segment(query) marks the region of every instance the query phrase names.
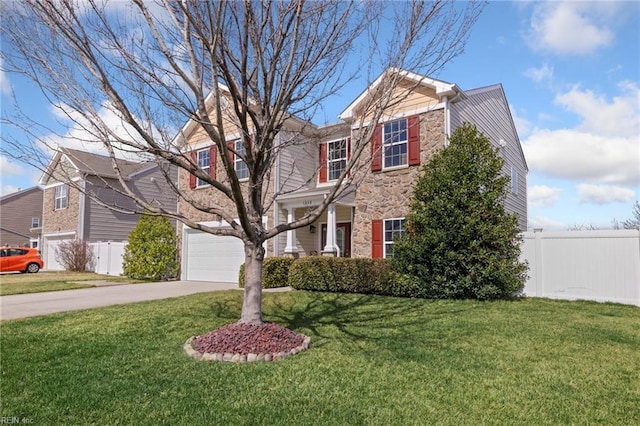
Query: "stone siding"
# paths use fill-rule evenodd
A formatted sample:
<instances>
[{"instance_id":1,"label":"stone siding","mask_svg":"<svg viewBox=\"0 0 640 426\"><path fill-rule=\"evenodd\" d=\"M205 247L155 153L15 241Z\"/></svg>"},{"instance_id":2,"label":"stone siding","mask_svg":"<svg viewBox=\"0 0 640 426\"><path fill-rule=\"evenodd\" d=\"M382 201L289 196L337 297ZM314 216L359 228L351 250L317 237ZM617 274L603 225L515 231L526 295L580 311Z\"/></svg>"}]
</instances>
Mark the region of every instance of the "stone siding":
<instances>
[{"instance_id":1,"label":"stone siding","mask_svg":"<svg viewBox=\"0 0 640 426\"><path fill-rule=\"evenodd\" d=\"M355 199L356 204L352 229L352 257L371 257L371 226L372 220L398 218L405 217L408 211L414 185L420 174L423 165L427 163L438 150L444 147L445 140L444 127L444 110L436 110L421 115L420 133L421 155L421 165L376 172L369 171L358 188Z\"/></svg>"},{"instance_id":2,"label":"stone siding","mask_svg":"<svg viewBox=\"0 0 640 426\"><path fill-rule=\"evenodd\" d=\"M42 232L43 235L62 232L78 232L80 198L81 194L77 189L70 186L68 188L68 203L67 208L63 209L55 210L55 187L44 189L43 215Z\"/></svg>"}]
</instances>

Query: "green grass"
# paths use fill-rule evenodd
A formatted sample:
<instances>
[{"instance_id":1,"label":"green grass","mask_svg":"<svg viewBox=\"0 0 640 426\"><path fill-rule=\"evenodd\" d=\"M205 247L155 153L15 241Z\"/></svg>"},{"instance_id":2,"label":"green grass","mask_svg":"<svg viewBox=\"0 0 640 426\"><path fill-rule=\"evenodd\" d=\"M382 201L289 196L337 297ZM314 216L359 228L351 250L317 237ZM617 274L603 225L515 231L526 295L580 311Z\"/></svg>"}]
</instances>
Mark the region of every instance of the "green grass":
<instances>
[{"instance_id":1,"label":"green grass","mask_svg":"<svg viewBox=\"0 0 640 426\"><path fill-rule=\"evenodd\" d=\"M179 424L280 425L577 424L631 425L640 423L640 309L632 306L536 299L508 302L436 301L304 292L264 294L264 318L313 337L310 350L276 363L239 364L198 362L184 355L182 345L189 338L238 319L242 292L228 291L11 321L1 322L1 416L27 417L35 424Z\"/></svg>"},{"instance_id":2,"label":"green grass","mask_svg":"<svg viewBox=\"0 0 640 426\"><path fill-rule=\"evenodd\" d=\"M74 289L94 287L96 286L86 281L107 281L115 283L135 283L140 281L131 280L125 277L98 274L91 272L40 272L36 274L4 274L0 275L0 296L10 295Z\"/></svg>"}]
</instances>

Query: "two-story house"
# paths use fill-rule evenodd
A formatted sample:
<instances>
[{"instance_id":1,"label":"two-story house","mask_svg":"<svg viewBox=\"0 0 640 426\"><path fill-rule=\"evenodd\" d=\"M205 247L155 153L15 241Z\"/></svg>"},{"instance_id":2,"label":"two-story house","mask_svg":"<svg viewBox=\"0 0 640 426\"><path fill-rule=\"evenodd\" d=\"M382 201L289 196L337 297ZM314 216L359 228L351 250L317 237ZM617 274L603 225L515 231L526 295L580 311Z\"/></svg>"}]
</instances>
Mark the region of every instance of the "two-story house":
<instances>
[{"instance_id":1,"label":"two-story house","mask_svg":"<svg viewBox=\"0 0 640 426\"><path fill-rule=\"evenodd\" d=\"M527 230L526 182L528 170L516 129L501 84L465 91L453 84L398 70L403 80L396 90L410 90L401 103L386 111L377 124L366 155L360 158L369 170L344 196L332 203L324 214L312 225L278 235L267 245L267 256L290 255L294 257L325 254L348 257L368 257L379 258L392 256L393 238L402 233L413 189L422 168L438 150L446 149L449 137L456 128L466 122L473 124L490 139L505 161L504 173L511 177L511 187L505 203L507 211L518 213L520 230ZM307 143L295 143L280 151L271 176L274 202L264 219L269 225L288 223L302 216L308 209L321 203L345 168L351 153L351 140L363 124L368 124L363 106L381 81L382 76L341 112L339 123L320 127L291 120L278 136L281 141L290 140L298 132L310 132L324 135L321 140L309 136ZM217 237L185 227L182 233L182 278L188 280L237 281L238 266L244 261L242 241L231 237ZM207 167L215 156L210 145L195 132L185 132L187 142L201 167ZM179 185L183 190L209 197L222 197L181 169ZM227 225L194 212L192 217L211 226ZM179 204L184 213L190 208ZM297 137L304 142L304 134Z\"/></svg>"},{"instance_id":2,"label":"two-story house","mask_svg":"<svg viewBox=\"0 0 640 426\"><path fill-rule=\"evenodd\" d=\"M112 161L109 157L68 148L60 148L51 160L40 181L44 189L42 208L42 256L47 270L60 270L64 268L56 261L56 248L61 242L76 239L80 239L90 243L102 241L122 242L127 240L130 232L136 226L139 216L125 212L136 207L132 199L118 192L120 185L113 167ZM149 202L153 201L172 210L176 208L177 197L168 184L159 165L154 162L135 162L124 160L118 160L118 166L128 185L136 195ZM175 168L167 168L174 181L178 178ZM101 202L107 205L122 208L121 212L103 206Z\"/></svg>"},{"instance_id":3,"label":"two-story house","mask_svg":"<svg viewBox=\"0 0 640 426\"><path fill-rule=\"evenodd\" d=\"M42 216L43 190L37 186L5 195L0 198L0 246L22 246L35 248L39 248Z\"/></svg>"}]
</instances>

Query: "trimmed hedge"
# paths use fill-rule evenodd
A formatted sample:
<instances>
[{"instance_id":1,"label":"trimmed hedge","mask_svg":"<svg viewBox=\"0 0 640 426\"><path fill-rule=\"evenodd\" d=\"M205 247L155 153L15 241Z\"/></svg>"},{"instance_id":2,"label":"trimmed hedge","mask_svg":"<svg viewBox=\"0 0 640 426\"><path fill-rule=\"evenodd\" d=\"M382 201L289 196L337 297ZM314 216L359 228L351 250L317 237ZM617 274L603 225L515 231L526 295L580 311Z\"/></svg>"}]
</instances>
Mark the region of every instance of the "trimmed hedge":
<instances>
[{"instance_id":1,"label":"trimmed hedge","mask_svg":"<svg viewBox=\"0 0 640 426\"><path fill-rule=\"evenodd\" d=\"M288 280L289 270L295 259L288 257L269 257L264 259L263 264L263 288L274 288L285 287L289 285ZM240 268L239 275L239 287L244 289L245 279L245 264L243 263Z\"/></svg>"},{"instance_id":2,"label":"trimmed hedge","mask_svg":"<svg viewBox=\"0 0 640 426\"><path fill-rule=\"evenodd\" d=\"M291 265L288 279L289 285L295 289L302 290L371 294L404 297L419 297L419 288L414 280L408 277L400 275L392 271L390 263L383 259L353 258L338 258L311 256L298 259Z\"/></svg>"}]
</instances>

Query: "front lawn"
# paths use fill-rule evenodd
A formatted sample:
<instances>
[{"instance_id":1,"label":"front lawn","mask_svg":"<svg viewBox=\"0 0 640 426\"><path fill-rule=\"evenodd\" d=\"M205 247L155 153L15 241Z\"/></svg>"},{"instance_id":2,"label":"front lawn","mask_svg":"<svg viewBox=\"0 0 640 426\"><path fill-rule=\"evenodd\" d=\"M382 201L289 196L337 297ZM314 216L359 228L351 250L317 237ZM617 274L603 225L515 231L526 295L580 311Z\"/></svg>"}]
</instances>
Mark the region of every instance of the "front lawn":
<instances>
[{"instance_id":1,"label":"front lawn","mask_svg":"<svg viewBox=\"0 0 640 426\"><path fill-rule=\"evenodd\" d=\"M189 336L202 334L239 318L242 292L230 291L2 322L1 347L0 415L30 419L33 424L162 424L305 425L544 424L590 424L627 425L640 423L640 309L632 306L536 299L508 302L434 301L296 291L264 294L265 318L312 337L312 349L275 363L238 364L197 362L183 354L182 346Z\"/></svg>"},{"instance_id":2,"label":"front lawn","mask_svg":"<svg viewBox=\"0 0 640 426\"><path fill-rule=\"evenodd\" d=\"M62 290L95 287L90 281L107 281L113 283L136 282L124 277L97 274L92 272L41 272L34 274L4 274L0 275L0 296Z\"/></svg>"}]
</instances>

